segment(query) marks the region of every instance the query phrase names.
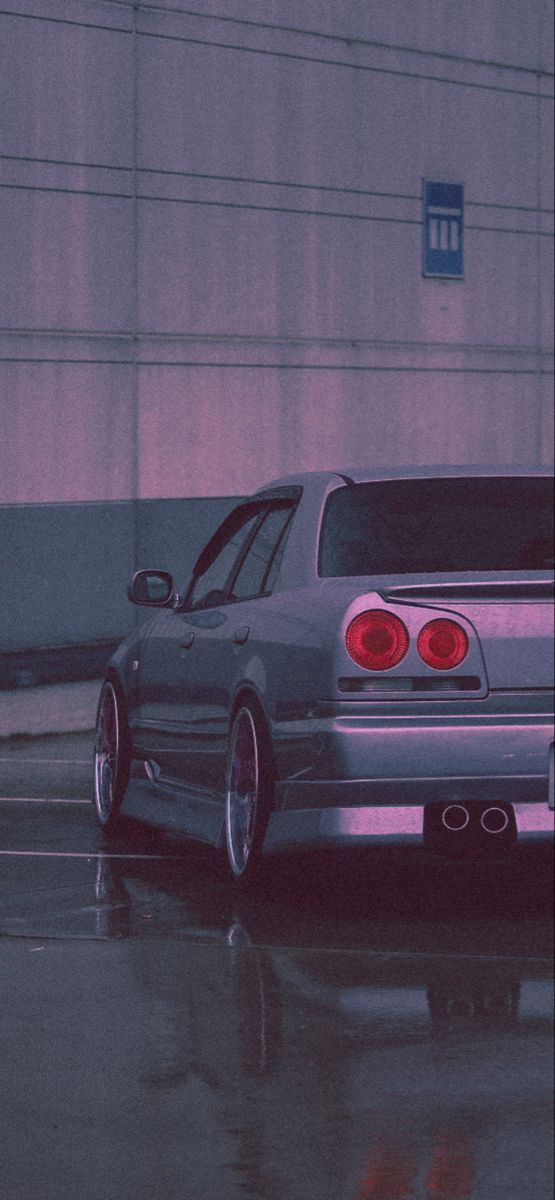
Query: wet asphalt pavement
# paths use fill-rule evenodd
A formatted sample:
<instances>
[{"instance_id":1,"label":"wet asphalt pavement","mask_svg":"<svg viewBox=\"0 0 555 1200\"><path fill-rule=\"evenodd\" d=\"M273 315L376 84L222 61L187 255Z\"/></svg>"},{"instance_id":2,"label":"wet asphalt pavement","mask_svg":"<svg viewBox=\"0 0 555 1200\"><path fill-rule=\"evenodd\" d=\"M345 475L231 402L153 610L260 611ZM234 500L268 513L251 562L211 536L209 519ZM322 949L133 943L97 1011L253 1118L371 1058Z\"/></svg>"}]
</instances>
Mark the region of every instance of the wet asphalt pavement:
<instances>
[{"instance_id":1,"label":"wet asphalt pavement","mask_svg":"<svg viewBox=\"0 0 555 1200\"><path fill-rule=\"evenodd\" d=\"M374 853L323 854L277 859L266 882L247 896L235 894L213 853L181 845L131 822L116 842L98 831L89 802L91 737L78 735L0 743L0 950L1 1096L0 1200L369 1200L550 1200L553 1193L552 1148L553 971L552 856L528 852L509 866L426 867L414 856L389 861Z\"/></svg>"}]
</instances>

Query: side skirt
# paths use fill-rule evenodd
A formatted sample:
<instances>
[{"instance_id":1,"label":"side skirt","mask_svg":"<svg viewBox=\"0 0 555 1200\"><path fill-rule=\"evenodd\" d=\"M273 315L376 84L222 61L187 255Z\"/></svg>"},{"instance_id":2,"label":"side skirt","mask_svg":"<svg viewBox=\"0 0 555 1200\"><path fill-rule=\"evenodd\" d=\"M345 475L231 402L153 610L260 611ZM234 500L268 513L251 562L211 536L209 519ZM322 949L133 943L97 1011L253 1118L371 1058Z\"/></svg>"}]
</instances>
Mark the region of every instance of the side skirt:
<instances>
[{"instance_id":1,"label":"side skirt","mask_svg":"<svg viewBox=\"0 0 555 1200\"><path fill-rule=\"evenodd\" d=\"M131 778L121 809L122 814L166 830L207 843L221 849L225 844L225 813L222 801L208 795L171 787L145 779Z\"/></svg>"}]
</instances>

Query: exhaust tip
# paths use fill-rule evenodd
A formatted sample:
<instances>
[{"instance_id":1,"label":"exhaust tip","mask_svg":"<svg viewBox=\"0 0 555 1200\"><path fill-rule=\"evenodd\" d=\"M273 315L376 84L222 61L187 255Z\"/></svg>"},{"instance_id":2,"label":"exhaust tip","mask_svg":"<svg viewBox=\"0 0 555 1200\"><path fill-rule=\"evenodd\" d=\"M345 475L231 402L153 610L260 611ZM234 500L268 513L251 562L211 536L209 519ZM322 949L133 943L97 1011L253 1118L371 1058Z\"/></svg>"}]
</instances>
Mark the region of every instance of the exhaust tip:
<instances>
[{"instance_id":1,"label":"exhaust tip","mask_svg":"<svg viewBox=\"0 0 555 1200\"><path fill-rule=\"evenodd\" d=\"M505 832L509 823L509 817L507 813L504 809L497 807L490 807L482 813L480 819L482 827L487 833L495 834Z\"/></svg>"},{"instance_id":2,"label":"exhaust tip","mask_svg":"<svg viewBox=\"0 0 555 1200\"><path fill-rule=\"evenodd\" d=\"M445 828L453 832L459 832L466 828L469 822L470 816L467 808L458 804L453 804L446 807L442 812L442 822Z\"/></svg>"}]
</instances>

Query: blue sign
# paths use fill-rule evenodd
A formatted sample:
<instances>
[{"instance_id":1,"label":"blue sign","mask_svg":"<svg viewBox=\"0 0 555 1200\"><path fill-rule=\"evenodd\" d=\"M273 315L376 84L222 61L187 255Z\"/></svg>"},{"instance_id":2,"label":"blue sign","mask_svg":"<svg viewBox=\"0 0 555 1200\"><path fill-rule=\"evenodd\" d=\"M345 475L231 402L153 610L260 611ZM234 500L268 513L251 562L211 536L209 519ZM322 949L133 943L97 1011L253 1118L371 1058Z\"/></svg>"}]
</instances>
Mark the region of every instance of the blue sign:
<instances>
[{"instance_id":1,"label":"blue sign","mask_svg":"<svg viewBox=\"0 0 555 1200\"><path fill-rule=\"evenodd\" d=\"M464 278L463 243L464 188L461 184L445 183L424 180L423 249L423 276L458 278Z\"/></svg>"}]
</instances>

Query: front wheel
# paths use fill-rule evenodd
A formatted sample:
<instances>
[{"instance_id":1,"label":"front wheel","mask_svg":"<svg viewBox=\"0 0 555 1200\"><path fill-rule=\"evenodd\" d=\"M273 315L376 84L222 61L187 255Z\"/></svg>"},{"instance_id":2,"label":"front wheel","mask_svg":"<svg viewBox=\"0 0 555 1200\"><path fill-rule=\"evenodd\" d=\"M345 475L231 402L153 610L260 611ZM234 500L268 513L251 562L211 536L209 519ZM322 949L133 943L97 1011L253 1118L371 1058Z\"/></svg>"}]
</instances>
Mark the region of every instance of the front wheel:
<instances>
[{"instance_id":1,"label":"front wheel","mask_svg":"<svg viewBox=\"0 0 555 1200\"><path fill-rule=\"evenodd\" d=\"M252 705L246 701L238 710L232 724L229 744L226 779L226 843L229 868L236 881L245 881L251 878L260 862L262 845L270 812L272 796L270 758L267 743L261 732L261 726Z\"/></svg>"},{"instance_id":2,"label":"front wheel","mask_svg":"<svg viewBox=\"0 0 555 1200\"><path fill-rule=\"evenodd\" d=\"M97 819L103 828L110 829L116 826L129 777L129 738L127 721L123 705L118 698L115 686L109 679L103 684L98 705L94 751L94 800Z\"/></svg>"}]
</instances>

